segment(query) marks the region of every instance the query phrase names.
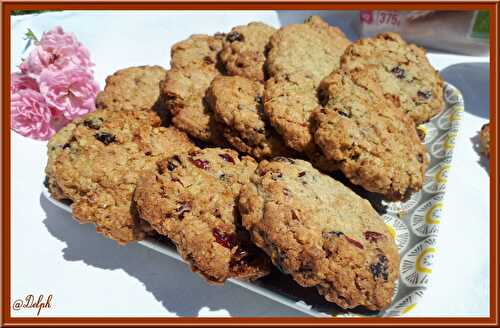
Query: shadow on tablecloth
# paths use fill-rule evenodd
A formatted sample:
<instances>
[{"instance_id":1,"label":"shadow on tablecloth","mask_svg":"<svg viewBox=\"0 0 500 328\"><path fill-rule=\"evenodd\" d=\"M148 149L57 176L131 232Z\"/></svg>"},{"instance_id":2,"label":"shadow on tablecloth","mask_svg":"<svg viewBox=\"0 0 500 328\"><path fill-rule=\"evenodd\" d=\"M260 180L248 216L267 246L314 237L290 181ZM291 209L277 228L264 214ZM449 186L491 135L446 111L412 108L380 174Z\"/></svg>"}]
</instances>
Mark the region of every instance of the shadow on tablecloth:
<instances>
[{"instance_id":1,"label":"shadow on tablecloth","mask_svg":"<svg viewBox=\"0 0 500 328\"><path fill-rule=\"evenodd\" d=\"M143 283L146 290L152 294L169 312L174 312L179 316L188 317L199 316L201 310L227 310L231 316L305 316L301 312L291 309L230 283L221 286L215 285L208 285L201 277L192 273L186 265L176 260L138 244L133 243L125 246L121 246L97 233L91 224L80 224L76 221L66 212L52 204L44 196L40 194L40 204L47 216L43 222L50 234L68 245L63 251L63 258L68 261L75 262L82 261L87 265L105 270L122 270ZM127 302L140 301L140 295L131 295ZM92 281L82 281L88 288L92 288Z\"/></svg>"}]
</instances>

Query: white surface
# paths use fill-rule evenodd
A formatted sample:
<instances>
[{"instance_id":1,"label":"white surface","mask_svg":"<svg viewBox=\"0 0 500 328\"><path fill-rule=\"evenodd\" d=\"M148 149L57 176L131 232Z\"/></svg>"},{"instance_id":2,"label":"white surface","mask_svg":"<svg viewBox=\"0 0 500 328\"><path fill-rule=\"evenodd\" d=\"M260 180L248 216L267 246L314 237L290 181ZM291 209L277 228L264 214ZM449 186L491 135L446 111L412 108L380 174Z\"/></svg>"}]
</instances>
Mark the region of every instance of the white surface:
<instances>
[{"instance_id":1,"label":"white surface","mask_svg":"<svg viewBox=\"0 0 500 328\"><path fill-rule=\"evenodd\" d=\"M51 204L41 196L46 158L46 143L31 140L11 132L12 262L12 301L28 294L53 294L52 307L41 312L43 316L297 316L304 315L232 284L211 287L186 267L175 260L136 244L121 247L95 233L93 227L70 220L65 212ZM473 146L478 130L488 117L489 99L488 58L430 53L429 57L433 65L442 72L446 79L463 91L466 104L444 202L444 214L438 238L438 250L429 287L420 303L409 315L418 316L489 316L489 174ZM11 45L12 71L19 62L25 43L22 36L29 27L38 35L57 24L74 33L91 50L96 76L103 87L105 77L120 68L136 65L159 64L168 67L170 45L194 33L210 33L229 30L232 26L258 19L275 26L301 21L307 12L248 12L230 13L204 12L114 12L65 12L13 17L11 24L12 41ZM356 16L352 13L330 13L324 16L333 23L341 26L352 40L357 37L353 24ZM36 314L33 310L12 311L12 316L30 316Z\"/></svg>"}]
</instances>

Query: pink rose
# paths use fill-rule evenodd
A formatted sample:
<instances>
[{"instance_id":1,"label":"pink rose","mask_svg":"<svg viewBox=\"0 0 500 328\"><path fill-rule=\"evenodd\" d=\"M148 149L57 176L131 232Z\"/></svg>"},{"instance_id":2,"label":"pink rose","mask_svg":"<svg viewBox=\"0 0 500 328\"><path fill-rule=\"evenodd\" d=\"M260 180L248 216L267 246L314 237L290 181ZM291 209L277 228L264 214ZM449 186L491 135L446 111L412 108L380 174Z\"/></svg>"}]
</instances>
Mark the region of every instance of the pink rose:
<instances>
[{"instance_id":1,"label":"pink rose","mask_svg":"<svg viewBox=\"0 0 500 328\"><path fill-rule=\"evenodd\" d=\"M51 108L53 112L57 111L61 113L66 119L70 120L95 110L95 98L99 90L99 86L93 78L92 73L88 70L76 67L62 71L56 71L44 70L41 74L39 80L40 93L44 96L47 103Z\"/></svg>"},{"instance_id":2,"label":"pink rose","mask_svg":"<svg viewBox=\"0 0 500 328\"><path fill-rule=\"evenodd\" d=\"M48 140L55 132L55 130L51 123L52 117L51 111L45 102L43 96L38 92L32 89L20 89L11 95L11 128L18 133L24 136L39 140Z\"/></svg>"},{"instance_id":3,"label":"pink rose","mask_svg":"<svg viewBox=\"0 0 500 328\"><path fill-rule=\"evenodd\" d=\"M16 92L19 90L27 89L31 89L37 91L39 90L38 85L36 80L24 74L16 72L11 74L11 85L10 90L11 94Z\"/></svg>"},{"instance_id":4,"label":"pink rose","mask_svg":"<svg viewBox=\"0 0 500 328\"><path fill-rule=\"evenodd\" d=\"M40 74L44 69L59 70L69 67L75 66L82 67L91 67L93 64L90 59L90 53L76 38L72 33L65 33L61 27L56 27L52 30L44 33L40 41L36 43L36 47L31 52L27 58L23 61L19 67L23 73L35 77Z\"/></svg>"}]
</instances>

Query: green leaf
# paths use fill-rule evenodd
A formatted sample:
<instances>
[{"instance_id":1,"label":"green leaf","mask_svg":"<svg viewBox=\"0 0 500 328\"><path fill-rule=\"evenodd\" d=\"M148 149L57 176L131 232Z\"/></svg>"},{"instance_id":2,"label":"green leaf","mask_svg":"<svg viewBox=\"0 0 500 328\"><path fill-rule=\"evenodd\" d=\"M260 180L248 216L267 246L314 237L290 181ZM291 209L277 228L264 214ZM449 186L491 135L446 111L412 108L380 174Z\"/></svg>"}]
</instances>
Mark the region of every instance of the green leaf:
<instances>
[{"instance_id":1,"label":"green leaf","mask_svg":"<svg viewBox=\"0 0 500 328\"><path fill-rule=\"evenodd\" d=\"M23 39L28 40L36 42L40 41L38 39L32 30L28 28L27 32L25 34L25 38Z\"/></svg>"}]
</instances>

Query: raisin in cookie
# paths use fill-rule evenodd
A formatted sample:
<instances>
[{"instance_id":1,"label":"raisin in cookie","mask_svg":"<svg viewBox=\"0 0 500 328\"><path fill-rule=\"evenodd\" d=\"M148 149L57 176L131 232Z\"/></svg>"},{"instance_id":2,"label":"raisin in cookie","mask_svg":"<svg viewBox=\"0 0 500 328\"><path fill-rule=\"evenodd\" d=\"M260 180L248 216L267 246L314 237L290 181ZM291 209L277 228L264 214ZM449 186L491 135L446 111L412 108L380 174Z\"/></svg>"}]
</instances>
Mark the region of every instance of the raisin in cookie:
<instances>
[{"instance_id":1,"label":"raisin in cookie","mask_svg":"<svg viewBox=\"0 0 500 328\"><path fill-rule=\"evenodd\" d=\"M220 283L231 277L254 280L265 275L270 271L270 263L265 254L251 244L248 233L241 227L236 201L242 184L246 183L256 167L255 161L248 157L238 158L238 154L233 150L217 148L208 148L201 150L176 154L158 162L155 170L144 174L138 184L134 198L141 218L149 222L157 232L170 238L176 245L179 252L184 259L191 264L193 271L199 272L210 282Z\"/></svg>"},{"instance_id":2,"label":"raisin in cookie","mask_svg":"<svg viewBox=\"0 0 500 328\"><path fill-rule=\"evenodd\" d=\"M106 87L97 95L96 102L97 108L115 110L148 110L161 111L161 103L159 99L160 93L159 85L164 78L166 70L159 66L141 66L137 67L131 67L119 70L106 78Z\"/></svg>"},{"instance_id":3,"label":"raisin in cookie","mask_svg":"<svg viewBox=\"0 0 500 328\"><path fill-rule=\"evenodd\" d=\"M252 22L247 25L234 27L224 38L223 49L220 54L220 58L228 75L236 75L241 76L258 81L264 81L265 77L264 64L266 59L265 54L265 49L270 37L276 30L272 27L260 22Z\"/></svg>"},{"instance_id":4,"label":"raisin in cookie","mask_svg":"<svg viewBox=\"0 0 500 328\"><path fill-rule=\"evenodd\" d=\"M187 39L174 44L171 49L171 68L182 69L195 67L199 67L211 70L217 70L218 62L218 55L222 48L222 43L223 35L218 34L214 36L196 34L191 36Z\"/></svg>"},{"instance_id":5,"label":"raisin in cookie","mask_svg":"<svg viewBox=\"0 0 500 328\"><path fill-rule=\"evenodd\" d=\"M339 60L345 49L350 43L341 30L326 23L318 16L311 16L302 24L294 24L283 27L276 32L270 39L268 47L267 68L270 76L275 76L286 74L301 73L312 79L316 85L327 75L339 67Z\"/></svg>"},{"instance_id":6,"label":"raisin in cookie","mask_svg":"<svg viewBox=\"0 0 500 328\"><path fill-rule=\"evenodd\" d=\"M262 97L264 88L261 83L237 76L219 76L214 79L208 91L207 96L208 101L216 117L224 126L224 135L227 141L239 151L249 154L258 159L283 155L289 155L293 152L285 146L282 139L269 124L266 116L263 111Z\"/></svg>"},{"instance_id":7,"label":"raisin in cookie","mask_svg":"<svg viewBox=\"0 0 500 328\"><path fill-rule=\"evenodd\" d=\"M375 37L358 40L349 47L341 59L341 68L348 71L357 70L362 70L370 66L376 66L379 83L382 87L385 97L392 101L394 105L410 116L418 124L425 123L443 109L443 82L439 74L430 64L423 49L411 44L407 44L397 33L382 33Z\"/></svg>"},{"instance_id":8,"label":"raisin in cookie","mask_svg":"<svg viewBox=\"0 0 500 328\"><path fill-rule=\"evenodd\" d=\"M242 188L239 201L239 206L243 224L250 232L253 241L270 256L274 264L284 272L291 275L296 282L305 287L315 287L328 301L333 302L344 308L365 307L371 310L382 310L389 306L399 272L399 257L395 243L383 221L369 203L339 182L315 169L306 161L278 157L270 161L261 161L250 183Z\"/></svg>"},{"instance_id":9,"label":"raisin in cookie","mask_svg":"<svg viewBox=\"0 0 500 328\"><path fill-rule=\"evenodd\" d=\"M352 183L359 185L369 191L379 193L391 200L403 200L413 191L421 190L428 161L428 155L417 134L414 122L384 97L380 86L377 81L377 66L370 70L345 72L340 70L327 77L322 83L321 97L325 106L316 110L313 116L316 124L315 140L327 158L338 164L340 169Z\"/></svg>"},{"instance_id":10,"label":"raisin in cookie","mask_svg":"<svg viewBox=\"0 0 500 328\"><path fill-rule=\"evenodd\" d=\"M56 198L64 197L72 201L72 214L80 222L96 224L98 231L121 243L133 241L143 237L144 228L141 224L131 205L134 190L140 173L146 170L154 168L158 159L164 156L194 147L186 135L175 128L160 127L160 120L157 115L151 112L98 110L74 121L58 132L48 144L49 161L46 171L49 181L49 189Z\"/></svg>"},{"instance_id":11,"label":"raisin in cookie","mask_svg":"<svg viewBox=\"0 0 500 328\"><path fill-rule=\"evenodd\" d=\"M483 125L480 131L479 137L480 139L480 149L481 153L487 156L491 155L490 154L490 130L489 123Z\"/></svg>"}]
</instances>

